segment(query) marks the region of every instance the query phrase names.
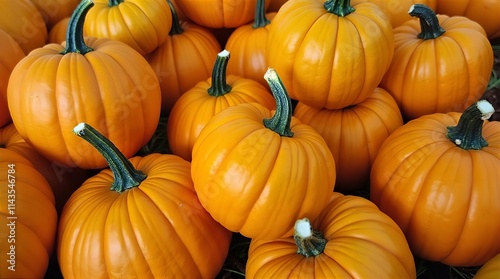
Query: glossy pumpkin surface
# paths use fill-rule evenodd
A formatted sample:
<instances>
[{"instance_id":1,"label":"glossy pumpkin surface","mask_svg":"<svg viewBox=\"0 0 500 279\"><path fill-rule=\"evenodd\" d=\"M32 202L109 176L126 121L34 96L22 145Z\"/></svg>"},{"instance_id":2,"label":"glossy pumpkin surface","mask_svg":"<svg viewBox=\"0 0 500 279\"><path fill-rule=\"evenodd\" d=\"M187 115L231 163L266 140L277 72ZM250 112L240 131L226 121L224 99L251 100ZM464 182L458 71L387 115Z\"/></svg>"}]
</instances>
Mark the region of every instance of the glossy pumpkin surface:
<instances>
[{"instance_id":1,"label":"glossy pumpkin surface","mask_svg":"<svg viewBox=\"0 0 500 279\"><path fill-rule=\"evenodd\" d=\"M379 148L387 137L397 128L403 125L403 120L397 104L389 93L380 88L376 88L366 100L354 106L336 110L318 109L305 105L299 102L294 110L294 114L300 121L313 127L326 141L335 159L337 170L336 191L342 192L358 190L365 188L369 185L369 178L370 170Z\"/></svg>"},{"instance_id":2,"label":"glossy pumpkin surface","mask_svg":"<svg viewBox=\"0 0 500 279\"><path fill-rule=\"evenodd\" d=\"M500 253L494 257L486 262L476 273L473 278L476 279L490 279L499 278L500 276Z\"/></svg>"},{"instance_id":3,"label":"glossy pumpkin surface","mask_svg":"<svg viewBox=\"0 0 500 279\"><path fill-rule=\"evenodd\" d=\"M411 121L399 128L388 137L380 149L371 169L370 199L402 228L415 255L422 258L455 266L479 266L500 252L500 218L500 203L498 203L500 174L497 170L500 166L500 123L484 121L479 117L488 118L476 112L472 120L465 121L458 125L462 113L451 112L446 114L439 113L423 116ZM466 135L461 138L451 138L447 127L460 127L459 134Z\"/></svg>"},{"instance_id":4,"label":"glossy pumpkin surface","mask_svg":"<svg viewBox=\"0 0 500 279\"><path fill-rule=\"evenodd\" d=\"M0 258L1 278L43 278L48 266L49 259L54 249L58 217L56 212L54 196L48 183L45 179L33 166L27 159L11 150L0 148L0 170L3 175L0 178L0 220L0 247L1 251Z\"/></svg>"},{"instance_id":5,"label":"glossy pumpkin surface","mask_svg":"<svg viewBox=\"0 0 500 279\"><path fill-rule=\"evenodd\" d=\"M71 17L67 17L62 19L53 26L49 31L47 43L51 43L62 44L66 39L66 32L70 18Z\"/></svg>"},{"instance_id":6,"label":"glossy pumpkin surface","mask_svg":"<svg viewBox=\"0 0 500 279\"><path fill-rule=\"evenodd\" d=\"M384 0L353 0L353 2L359 3L366 2L370 2L375 4L383 9L390 17L391 23L394 28L401 25L406 21L413 18L407 13L412 4L424 4L434 10L436 9L436 0L394 0L390 1Z\"/></svg>"},{"instance_id":7,"label":"glossy pumpkin surface","mask_svg":"<svg viewBox=\"0 0 500 279\"><path fill-rule=\"evenodd\" d=\"M422 15L414 15L418 17L394 29L395 53L391 64L379 86L389 91L398 104L406 121L420 116L437 112L445 113L451 111L462 112L482 96L489 80L493 64L493 52L490 44L483 30L479 24L464 17L451 17L444 15L436 15L430 10L425 9ZM421 27L421 22L429 22L423 30Z\"/></svg>"},{"instance_id":8,"label":"glossy pumpkin surface","mask_svg":"<svg viewBox=\"0 0 500 279\"><path fill-rule=\"evenodd\" d=\"M393 55L393 35L392 26L388 17L378 6L372 3L357 3L344 0L298 0L285 2L273 20L268 35L268 43L267 60L269 66L276 69L289 93L291 98L302 102L307 105L317 108L337 109L359 103L366 99L378 85L389 65Z\"/></svg>"},{"instance_id":9,"label":"glossy pumpkin surface","mask_svg":"<svg viewBox=\"0 0 500 279\"><path fill-rule=\"evenodd\" d=\"M403 234L398 226L387 215L383 213L370 201L356 196L345 196L336 192L330 195L330 201L317 218L311 222L313 230L317 231L326 242L320 254L306 256L299 251L294 237L281 238L269 241L255 240L251 241L248 253L248 261L246 267L246 278L372 278L375 273L377 278L416 278L416 272L413 257ZM310 250L306 245L305 250Z\"/></svg>"},{"instance_id":10,"label":"glossy pumpkin surface","mask_svg":"<svg viewBox=\"0 0 500 279\"><path fill-rule=\"evenodd\" d=\"M290 232L296 219L301 216L316 217L327 202L335 184L335 162L323 138L308 125L302 123L291 115L291 104L286 101L287 95L277 81L276 72L268 71L271 75L265 79L273 80L270 85L277 101L275 113L258 103L247 103L230 107L213 116L200 133L193 147L191 172L195 188L201 203L214 219L230 230L250 238L269 239L280 237Z\"/></svg>"},{"instance_id":11,"label":"glossy pumpkin surface","mask_svg":"<svg viewBox=\"0 0 500 279\"><path fill-rule=\"evenodd\" d=\"M83 13L79 13L79 19L75 19L70 43L62 44L49 44L32 52L17 64L11 75L8 88L8 104L14 124L23 138L45 157L65 166L77 166L81 168L101 168L106 166L106 162L96 150L75 138L71 131L74 126L81 121L85 121L97 127L119 147L126 156L132 156L151 138L159 121L161 98L159 83L155 73L144 57L127 45L118 41L104 38L98 39L88 37L84 39L77 23L82 19ZM83 5L91 5L90 0L82 0Z\"/></svg>"}]
</instances>

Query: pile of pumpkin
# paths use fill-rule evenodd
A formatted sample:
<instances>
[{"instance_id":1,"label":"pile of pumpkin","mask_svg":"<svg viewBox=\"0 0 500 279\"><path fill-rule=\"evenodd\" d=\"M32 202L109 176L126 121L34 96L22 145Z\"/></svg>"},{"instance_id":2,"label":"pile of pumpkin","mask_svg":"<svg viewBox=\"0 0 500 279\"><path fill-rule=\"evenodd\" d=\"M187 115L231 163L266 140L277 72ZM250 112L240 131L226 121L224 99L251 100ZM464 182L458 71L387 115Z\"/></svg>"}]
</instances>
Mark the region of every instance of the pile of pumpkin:
<instances>
[{"instance_id":1,"label":"pile of pumpkin","mask_svg":"<svg viewBox=\"0 0 500 279\"><path fill-rule=\"evenodd\" d=\"M215 278L224 264L234 232L251 239L245 273L248 278L316 277L321 278L416 278L414 256L454 266L482 266L477 278L500 272L500 124L487 119L495 112L493 106L481 98L489 80L494 58L489 39L500 37L500 2L492 1L267 0L238 1L220 0L18 0L4 2L0 8L0 159L1 181L0 278L43 278L51 256L55 253L64 278L130 278L135 277L180 278ZM171 154L152 153L137 157L138 151L153 138L161 117L167 117L166 134ZM345 194L369 188L370 198ZM16 217L15 235L3 224ZM15 250L14 262L7 252Z\"/></svg>"}]
</instances>

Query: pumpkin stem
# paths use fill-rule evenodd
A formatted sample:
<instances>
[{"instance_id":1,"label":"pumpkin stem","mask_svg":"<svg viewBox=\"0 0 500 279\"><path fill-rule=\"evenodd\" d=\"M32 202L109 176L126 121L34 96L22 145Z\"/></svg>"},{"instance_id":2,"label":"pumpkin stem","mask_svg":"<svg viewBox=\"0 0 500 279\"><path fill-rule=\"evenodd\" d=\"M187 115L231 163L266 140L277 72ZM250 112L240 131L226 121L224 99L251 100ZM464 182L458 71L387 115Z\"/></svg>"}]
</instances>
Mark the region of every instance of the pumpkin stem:
<instances>
[{"instance_id":1,"label":"pumpkin stem","mask_svg":"<svg viewBox=\"0 0 500 279\"><path fill-rule=\"evenodd\" d=\"M168 5L169 5L172 16L172 26L169 32L169 34L170 36L182 34L184 31L181 26L180 23L177 13L177 12L174 6L171 2L170 0L167 0Z\"/></svg>"},{"instance_id":2,"label":"pumpkin stem","mask_svg":"<svg viewBox=\"0 0 500 279\"><path fill-rule=\"evenodd\" d=\"M256 2L256 6L254 18L254 22L252 26L255 29L267 26L270 22L271 21L266 18L265 4L265 0L259 0Z\"/></svg>"},{"instance_id":3,"label":"pumpkin stem","mask_svg":"<svg viewBox=\"0 0 500 279\"><path fill-rule=\"evenodd\" d=\"M211 86L208 90L209 95L214 97L218 97L230 92L232 88L226 81L226 74L227 66L230 56L229 51L225 50L219 52L216 59L212 73Z\"/></svg>"},{"instance_id":4,"label":"pumpkin stem","mask_svg":"<svg viewBox=\"0 0 500 279\"><path fill-rule=\"evenodd\" d=\"M451 126L447 127L448 133L445 135L458 146L466 150L479 150L489 145L482 136L483 122L491 117L491 116L495 111L493 106L487 100L480 100L466 109L461 116L456 126Z\"/></svg>"},{"instance_id":5,"label":"pumpkin stem","mask_svg":"<svg viewBox=\"0 0 500 279\"><path fill-rule=\"evenodd\" d=\"M106 160L114 176L114 181L110 189L119 193L137 186L144 180L146 179L146 175L142 172L134 168L132 164L118 149L113 143L94 128L86 123L81 123L73 128L74 133L88 142L98 150Z\"/></svg>"},{"instance_id":6,"label":"pumpkin stem","mask_svg":"<svg viewBox=\"0 0 500 279\"><path fill-rule=\"evenodd\" d=\"M280 78L274 69L268 68L264 76L264 78L267 82L272 92L274 98L276 102L276 109L275 113L272 118L264 119L264 126L272 130L282 136L290 137L294 136L290 126L292 115L292 105L291 100Z\"/></svg>"},{"instance_id":7,"label":"pumpkin stem","mask_svg":"<svg viewBox=\"0 0 500 279\"><path fill-rule=\"evenodd\" d=\"M329 12L341 17L345 17L356 10L350 5L350 0L328 0L323 5L325 9Z\"/></svg>"},{"instance_id":8,"label":"pumpkin stem","mask_svg":"<svg viewBox=\"0 0 500 279\"><path fill-rule=\"evenodd\" d=\"M420 23L421 29L421 33L418 34L417 37L424 40L435 39L442 35L445 31L439 24L438 18L432 9L427 6L423 4L413 4L410 8L408 14L414 17L418 17Z\"/></svg>"},{"instance_id":9,"label":"pumpkin stem","mask_svg":"<svg viewBox=\"0 0 500 279\"><path fill-rule=\"evenodd\" d=\"M321 232L313 230L312 226L310 222L307 218L305 218L296 221L294 228L294 235L293 237L298 248L297 253L305 257L316 256L320 254L324 251L327 241L322 235Z\"/></svg>"},{"instance_id":10,"label":"pumpkin stem","mask_svg":"<svg viewBox=\"0 0 500 279\"><path fill-rule=\"evenodd\" d=\"M113 6L117 6L121 3L125 1L123 0L109 0L108 2L108 6L113 7Z\"/></svg>"},{"instance_id":11,"label":"pumpkin stem","mask_svg":"<svg viewBox=\"0 0 500 279\"><path fill-rule=\"evenodd\" d=\"M83 33L83 29L85 17L87 13L94 4L92 0L82 0L78 5L73 12L68 24L66 34L66 45L65 49L60 54L75 53L79 53L83 55L94 50L85 44Z\"/></svg>"}]
</instances>

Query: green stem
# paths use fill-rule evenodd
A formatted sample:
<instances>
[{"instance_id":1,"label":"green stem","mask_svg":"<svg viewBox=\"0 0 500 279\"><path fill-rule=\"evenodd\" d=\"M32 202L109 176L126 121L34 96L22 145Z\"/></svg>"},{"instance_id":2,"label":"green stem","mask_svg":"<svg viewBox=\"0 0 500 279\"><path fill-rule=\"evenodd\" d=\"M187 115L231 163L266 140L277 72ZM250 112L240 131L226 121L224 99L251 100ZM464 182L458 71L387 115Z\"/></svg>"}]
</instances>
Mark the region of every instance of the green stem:
<instances>
[{"instance_id":1,"label":"green stem","mask_svg":"<svg viewBox=\"0 0 500 279\"><path fill-rule=\"evenodd\" d=\"M350 0L327 0L324 4L324 8L329 12L341 17L345 17L356 10L350 5Z\"/></svg>"},{"instance_id":2,"label":"green stem","mask_svg":"<svg viewBox=\"0 0 500 279\"><path fill-rule=\"evenodd\" d=\"M94 128L88 124L84 123L81 123L74 127L74 133L88 142L98 150L106 160L114 176L114 181L110 189L119 193L137 186L144 180L146 179L146 175L142 172L134 168L132 164L118 149L110 140L105 137Z\"/></svg>"},{"instance_id":3,"label":"green stem","mask_svg":"<svg viewBox=\"0 0 500 279\"><path fill-rule=\"evenodd\" d=\"M435 39L442 35L445 31L439 24L438 18L432 9L427 6L423 4L413 4L409 10L409 15L419 18L421 29L421 33L418 34L418 38L425 40L431 39Z\"/></svg>"},{"instance_id":4,"label":"green stem","mask_svg":"<svg viewBox=\"0 0 500 279\"><path fill-rule=\"evenodd\" d=\"M294 235L293 237L298 248L297 253L305 257L317 256L323 252L325 248L327 241L322 235L321 232L313 230L312 226L307 218L296 221L294 228Z\"/></svg>"},{"instance_id":5,"label":"green stem","mask_svg":"<svg viewBox=\"0 0 500 279\"><path fill-rule=\"evenodd\" d=\"M75 53L79 53L83 55L94 50L85 44L83 33L83 28L86 14L94 4L91 0L82 0L73 12L71 16L67 27L66 36L66 45L65 49L60 54Z\"/></svg>"},{"instance_id":6,"label":"green stem","mask_svg":"<svg viewBox=\"0 0 500 279\"><path fill-rule=\"evenodd\" d=\"M170 8L172 16L172 26L169 33L170 36L182 34L184 31L181 26L180 23L177 13L177 12L174 6L171 2L170 0L167 0L167 2Z\"/></svg>"},{"instance_id":7,"label":"green stem","mask_svg":"<svg viewBox=\"0 0 500 279\"><path fill-rule=\"evenodd\" d=\"M264 78L267 82L272 92L274 98L276 102L276 110L274 115L269 119L264 119L264 124L267 128L272 130L282 136L291 137L293 136L293 132L292 132L290 127L292 115L292 105L291 100L281 80L275 70L270 68L265 72Z\"/></svg>"},{"instance_id":8,"label":"green stem","mask_svg":"<svg viewBox=\"0 0 500 279\"><path fill-rule=\"evenodd\" d=\"M125 1L123 0L109 0L108 2L108 6L113 7L113 6L117 6L121 3Z\"/></svg>"},{"instance_id":9,"label":"green stem","mask_svg":"<svg viewBox=\"0 0 500 279\"><path fill-rule=\"evenodd\" d=\"M229 51L223 49L217 56L212 73L211 86L208 90L208 94L214 97L218 97L230 92L232 88L226 81L226 74L227 66L230 56Z\"/></svg>"},{"instance_id":10,"label":"green stem","mask_svg":"<svg viewBox=\"0 0 500 279\"><path fill-rule=\"evenodd\" d=\"M466 150L479 150L488 145L487 141L483 138L482 134L483 122L491 117L491 116L495 111L493 106L487 100L480 100L466 109L461 116L456 126L451 126L447 127L447 132L446 136L454 143L458 146Z\"/></svg>"},{"instance_id":11,"label":"green stem","mask_svg":"<svg viewBox=\"0 0 500 279\"><path fill-rule=\"evenodd\" d=\"M259 0L256 2L256 6L254 18L254 22L252 26L255 29L267 26L270 22L271 21L266 18L265 1L266 0Z\"/></svg>"}]
</instances>

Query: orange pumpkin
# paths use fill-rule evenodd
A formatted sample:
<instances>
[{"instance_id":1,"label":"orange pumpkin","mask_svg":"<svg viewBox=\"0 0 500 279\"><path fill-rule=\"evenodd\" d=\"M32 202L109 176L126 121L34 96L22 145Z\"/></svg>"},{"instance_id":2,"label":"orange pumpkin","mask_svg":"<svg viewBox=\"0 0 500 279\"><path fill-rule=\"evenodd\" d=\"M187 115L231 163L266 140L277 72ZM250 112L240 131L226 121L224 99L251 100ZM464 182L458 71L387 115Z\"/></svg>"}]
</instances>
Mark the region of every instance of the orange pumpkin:
<instances>
[{"instance_id":1,"label":"orange pumpkin","mask_svg":"<svg viewBox=\"0 0 500 279\"><path fill-rule=\"evenodd\" d=\"M366 100L354 106L336 110L318 109L305 105L299 101L293 113L300 121L313 127L326 141L335 159L337 177L335 190L341 192L349 192L366 188L369 184L369 178L370 170L379 148L387 137L397 128L403 125L403 120L397 104L389 93L380 88L376 88Z\"/></svg>"},{"instance_id":2,"label":"orange pumpkin","mask_svg":"<svg viewBox=\"0 0 500 279\"><path fill-rule=\"evenodd\" d=\"M159 121L161 98L159 83L155 73L143 56L124 43L106 38L98 39L88 37L84 40L82 27L86 13L93 5L91 0L82 0L68 26L68 36L65 46L58 44L49 44L33 51L16 65L10 77L7 94L9 108L14 124L23 138L45 157L64 166L96 169L105 167L106 163L100 154L89 146L82 145L70 131L79 121L85 121L100 128L128 156L132 156L149 141L155 130Z\"/></svg>"},{"instance_id":3,"label":"orange pumpkin","mask_svg":"<svg viewBox=\"0 0 500 279\"><path fill-rule=\"evenodd\" d=\"M66 40L66 33L68 26L70 18L71 17L66 17L55 24L50 30L48 36L48 43L52 43L61 44Z\"/></svg>"},{"instance_id":4,"label":"orange pumpkin","mask_svg":"<svg viewBox=\"0 0 500 279\"><path fill-rule=\"evenodd\" d=\"M480 266L500 252L500 204L498 200L500 193L500 172L496 171L500 168L500 123L484 121L494 113L494 107L484 99L470 106L464 113L437 113L423 116L409 122L397 129L384 141L372 166L370 181L370 199L399 225L404 233L415 256L432 261L437 261L454 266Z\"/></svg>"},{"instance_id":5,"label":"orange pumpkin","mask_svg":"<svg viewBox=\"0 0 500 279\"><path fill-rule=\"evenodd\" d=\"M240 232L244 237L263 239L273 239L292 233L294 221L301 217L315 218L327 203L335 183L335 161L323 138L308 125L302 123L292 115L291 101L274 69L269 69L265 75L276 101L276 110L274 114L266 107L258 103L246 103L230 107L213 116L201 131L193 147L191 173L196 191L201 203L213 218L231 231Z\"/></svg>"},{"instance_id":6,"label":"orange pumpkin","mask_svg":"<svg viewBox=\"0 0 500 279\"><path fill-rule=\"evenodd\" d=\"M353 2L360 3L366 2L370 2L375 4L382 8L390 17L391 23L393 28L397 27L401 25L408 20L413 19L408 13L409 8L414 4L424 4L432 9L436 9L436 0L393 0L389 1L385 0L353 0Z\"/></svg>"},{"instance_id":7,"label":"orange pumpkin","mask_svg":"<svg viewBox=\"0 0 500 279\"><path fill-rule=\"evenodd\" d=\"M46 24L48 30L51 30L54 25L64 18L70 17L73 12L76 8L80 1L78 0L30 0L39 10Z\"/></svg>"},{"instance_id":8,"label":"orange pumpkin","mask_svg":"<svg viewBox=\"0 0 500 279\"><path fill-rule=\"evenodd\" d=\"M1 278L43 278L48 266L50 257L54 249L58 217L55 207L54 196L50 187L45 179L33 166L29 160L11 150L0 148L0 186L0 234L0 260Z\"/></svg>"},{"instance_id":9,"label":"orange pumpkin","mask_svg":"<svg viewBox=\"0 0 500 279\"><path fill-rule=\"evenodd\" d=\"M172 14L172 27L165 42L145 57L155 71L160 83L162 95L162 113L168 115L174 105L182 94L194 87L197 83L210 77L216 55L221 51L221 47L212 32L205 28L189 21L182 21L178 18L175 6L169 2Z\"/></svg>"},{"instance_id":10,"label":"orange pumpkin","mask_svg":"<svg viewBox=\"0 0 500 279\"><path fill-rule=\"evenodd\" d=\"M0 128L6 125L12 121L10 113L8 108L7 97L7 89L8 81L10 77L12 71L19 61L25 57L25 55L23 51L17 42L7 33L0 29L0 41L2 42L0 45Z\"/></svg>"},{"instance_id":11,"label":"orange pumpkin","mask_svg":"<svg viewBox=\"0 0 500 279\"><path fill-rule=\"evenodd\" d=\"M234 75L227 75L227 65L229 61L230 55L229 51L225 50L217 54L217 58L213 66L212 77L198 83L188 91L183 94L175 104L169 116L167 126L167 134L169 146L173 154L180 156L186 160L191 161L193 146L201 131L210 119L218 113L229 107L248 102L257 102L270 110L276 106L272 96L266 88L256 81L238 76Z\"/></svg>"},{"instance_id":12,"label":"orange pumpkin","mask_svg":"<svg viewBox=\"0 0 500 279\"><path fill-rule=\"evenodd\" d=\"M272 0L269 2L271 2L269 6L267 11L272 13L273 12L278 12L278 11L284 3L285 3L289 0Z\"/></svg>"},{"instance_id":13,"label":"orange pumpkin","mask_svg":"<svg viewBox=\"0 0 500 279\"><path fill-rule=\"evenodd\" d=\"M489 279L500 278L500 253L499 253L491 259L486 262L476 273L473 278L474 279Z\"/></svg>"},{"instance_id":14,"label":"orange pumpkin","mask_svg":"<svg viewBox=\"0 0 500 279\"><path fill-rule=\"evenodd\" d=\"M380 82L391 61L393 54L393 32L389 18L378 6L372 3L362 3L350 5L350 0L294 0L285 3L272 21L267 40L268 44L267 57L268 65L280 73L284 84L292 98L312 107L319 108L337 109L362 102L370 95Z\"/></svg>"},{"instance_id":15,"label":"orange pumpkin","mask_svg":"<svg viewBox=\"0 0 500 279\"><path fill-rule=\"evenodd\" d=\"M331 193L329 202L318 217L311 222L307 219L300 219L295 224L294 236L267 241L252 239L248 253L248 260L246 266L246 278L369 278L416 278L416 270L413 257L403 234L398 226L386 215L367 199L355 196L345 196L339 193Z\"/></svg>"},{"instance_id":16,"label":"orange pumpkin","mask_svg":"<svg viewBox=\"0 0 500 279\"><path fill-rule=\"evenodd\" d=\"M172 19L170 10L166 0L92 0L96 4L88 13L84 28L86 36L101 38L108 38L126 43L137 51L142 55L148 54L165 42L172 24Z\"/></svg>"},{"instance_id":17,"label":"orange pumpkin","mask_svg":"<svg viewBox=\"0 0 500 279\"><path fill-rule=\"evenodd\" d=\"M83 123L75 127L75 133L99 150L108 161L111 169L105 169L87 180L71 197L65 206L61 216L58 231L58 258L64 278L128 278L133 277L156 278L214 278L222 267L227 255L232 234L211 218L201 205L194 190L190 172L190 163L174 155L156 153L141 157L134 157L129 160L105 137L89 125Z\"/></svg>"},{"instance_id":18,"label":"orange pumpkin","mask_svg":"<svg viewBox=\"0 0 500 279\"><path fill-rule=\"evenodd\" d=\"M395 47L395 53L391 64L379 86L385 89L393 96L401 110L403 117L406 121L428 114L439 112L444 113L452 111L461 112L481 97L488 84L493 64L493 53L491 45L480 25L475 22L464 17L451 17L444 15L436 15L428 6L415 4L410 11L411 15L417 17L394 29Z\"/></svg>"}]
</instances>

